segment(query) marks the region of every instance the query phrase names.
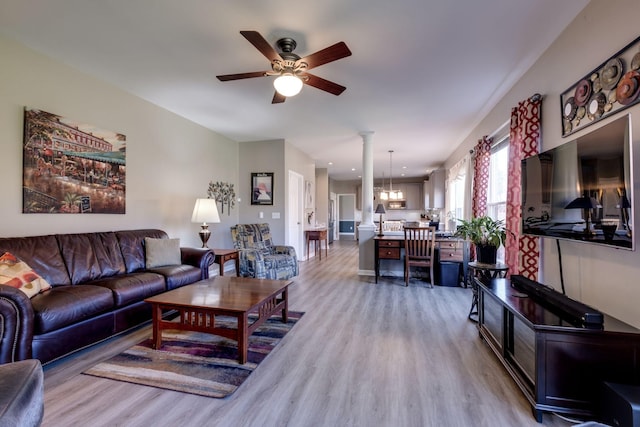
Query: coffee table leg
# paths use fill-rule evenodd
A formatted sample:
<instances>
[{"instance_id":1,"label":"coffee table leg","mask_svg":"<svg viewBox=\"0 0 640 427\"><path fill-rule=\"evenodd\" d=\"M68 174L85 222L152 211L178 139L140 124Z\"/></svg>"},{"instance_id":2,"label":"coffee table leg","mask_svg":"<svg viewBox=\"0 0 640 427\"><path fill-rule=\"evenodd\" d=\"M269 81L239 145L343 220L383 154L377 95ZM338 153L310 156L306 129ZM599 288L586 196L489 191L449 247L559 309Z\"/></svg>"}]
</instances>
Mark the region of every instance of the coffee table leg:
<instances>
[{"instance_id":1,"label":"coffee table leg","mask_svg":"<svg viewBox=\"0 0 640 427\"><path fill-rule=\"evenodd\" d=\"M282 311L283 324L288 322L288 287L286 287L283 292L282 294L284 302L284 307Z\"/></svg>"},{"instance_id":2,"label":"coffee table leg","mask_svg":"<svg viewBox=\"0 0 640 427\"><path fill-rule=\"evenodd\" d=\"M238 316L237 336L239 357L239 364L245 364L247 360L248 342L248 318L246 312Z\"/></svg>"},{"instance_id":3,"label":"coffee table leg","mask_svg":"<svg viewBox=\"0 0 640 427\"><path fill-rule=\"evenodd\" d=\"M161 346L162 340L162 332L160 329L160 323L162 319L162 310L158 304L153 304L152 311L153 336L153 348L158 350Z\"/></svg>"}]
</instances>

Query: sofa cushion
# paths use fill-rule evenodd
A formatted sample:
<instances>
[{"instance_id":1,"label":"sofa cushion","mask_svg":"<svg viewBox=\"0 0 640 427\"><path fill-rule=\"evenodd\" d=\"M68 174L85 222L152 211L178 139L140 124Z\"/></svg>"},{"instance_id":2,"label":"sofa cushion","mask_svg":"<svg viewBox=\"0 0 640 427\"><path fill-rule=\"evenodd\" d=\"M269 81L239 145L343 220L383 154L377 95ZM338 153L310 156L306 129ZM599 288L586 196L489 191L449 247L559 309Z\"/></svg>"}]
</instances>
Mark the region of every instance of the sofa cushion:
<instances>
[{"instance_id":1,"label":"sofa cushion","mask_svg":"<svg viewBox=\"0 0 640 427\"><path fill-rule=\"evenodd\" d=\"M111 291L103 287L86 285L78 286L57 286L36 296L31 299L34 312L34 334L43 334L94 316L112 309L114 305L114 299Z\"/></svg>"},{"instance_id":2,"label":"sofa cushion","mask_svg":"<svg viewBox=\"0 0 640 427\"><path fill-rule=\"evenodd\" d=\"M149 229L147 230L133 230L117 231L116 234L125 264L126 272L129 273L145 269L145 262L144 237L162 238L168 238L168 235L162 230Z\"/></svg>"},{"instance_id":3,"label":"sofa cushion","mask_svg":"<svg viewBox=\"0 0 640 427\"><path fill-rule=\"evenodd\" d=\"M0 258L0 283L19 289L24 292L27 296L32 297L43 291L51 288L50 284L36 273L32 268L9 252L5 252Z\"/></svg>"},{"instance_id":4,"label":"sofa cushion","mask_svg":"<svg viewBox=\"0 0 640 427\"><path fill-rule=\"evenodd\" d=\"M145 237L145 252L146 268L149 269L159 267L181 265L180 240L176 238L169 239Z\"/></svg>"},{"instance_id":5,"label":"sofa cushion","mask_svg":"<svg viewBox=\"0 0 640 427\"><path fill-rule=\"evenodd\" d=\"M28 264L35 271L49 283L53 286L60 285L69 285L71 282L65 263L60 252L56 236L52 235L38 236L14 238L0 238L0 253L9 252Z\"/></svg>"},{"instance_id":6,"label":"sofa cushion","mask_svg":"<svg viewBox=\"0 0 640 427\"><path fill-rule=\"evenodd\" d=\"M90 234L65 234L57 236L62 255L65 261L73 285L100 278L101 272L97 258L91 241Z\"/></svg>"},{"instance_id":7,"label":"sofa cushion","mask_svg":"<svg viewBox=\"0 0 640 427\"><path fill-rule=\"evenodd\" d=\"M107 277L120 274L124 274L126 270L121 250L116 234L113 232L106 232L102 233L94 233L95 239L94 247L103 277Z\"/></svg>"},{"instance_id":8,"label":"sofa cushion","mask_svg":"<svg viewBox=\"0 0 640 427\"><path fill-rule=\"evenodd\" d=\"M188 265L176 265L172 266L168 266L151 269L149 271L161 274L165 277L167 290L171 290L201 280L201 272L200 268Z\"/></svg>"},{"instance_id":9,"label":"sofa cushion","mask_svg":"<svg viewBox=\"0 0 640 427\"><path fill-rule=\"evenodd\" d=\"M110 290L113 294L113 300L116 307L123 307L132 303L141 301L146 298L157 294L166 291L165 279L162 275L151 272L140 272L121 275L90 282L86 286L95 286Z\"/></svg>"}]
</instances>

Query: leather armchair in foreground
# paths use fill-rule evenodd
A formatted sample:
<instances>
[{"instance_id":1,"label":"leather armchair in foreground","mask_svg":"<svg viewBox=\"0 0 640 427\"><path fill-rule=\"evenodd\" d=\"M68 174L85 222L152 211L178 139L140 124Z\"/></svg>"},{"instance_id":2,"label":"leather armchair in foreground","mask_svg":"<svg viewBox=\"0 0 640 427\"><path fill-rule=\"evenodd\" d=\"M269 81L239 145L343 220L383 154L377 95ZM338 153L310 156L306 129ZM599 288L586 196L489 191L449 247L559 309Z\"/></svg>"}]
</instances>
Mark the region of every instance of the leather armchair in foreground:
<instances>
[{"instance_id":1,"label":"leather armchair in foreground","mask_svg":"<svg viewBox=\"0 0 640 427\"><path fill-rule=\"evenodd\" d=\"M44 413L44 393L43 372L41 364L36 358L22 361L0 365L0 427L31 427L41 425Z\"/></svg>"}]
</instances>

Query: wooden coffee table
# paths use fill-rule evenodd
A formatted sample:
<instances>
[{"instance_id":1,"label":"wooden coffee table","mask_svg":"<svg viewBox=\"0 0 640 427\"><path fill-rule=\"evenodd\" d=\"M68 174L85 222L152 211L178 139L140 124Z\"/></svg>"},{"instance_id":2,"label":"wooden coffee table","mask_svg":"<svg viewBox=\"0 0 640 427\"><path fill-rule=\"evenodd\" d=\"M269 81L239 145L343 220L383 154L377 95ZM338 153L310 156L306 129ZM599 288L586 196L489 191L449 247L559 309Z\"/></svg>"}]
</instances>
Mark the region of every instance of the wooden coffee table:
<instances>
[{"instance_id":1,"label":"wooden coffee table","mask_svg":"<svg viewBox=\"0 0 640 427\"><path fill-rule=\"evenodd\" d=\"M153 347L159 349L162 343L162 331L166 329L197 331L221 336L238 341L239 363L244 364L247 360L248 337L271 316L281 310L283 323L288 322L288 286L293 282L289 280L266 280L249 278L217 276L154 296L144 300L152 305L153 315ZM237 319L237 329L220 328L216 326L215 316L231 316ZM163 320L162 315L163 310L176 310L179 314L179 321ZM257 314L258 318L249 324L249 314Z\"/></svg>"}]
</instances>

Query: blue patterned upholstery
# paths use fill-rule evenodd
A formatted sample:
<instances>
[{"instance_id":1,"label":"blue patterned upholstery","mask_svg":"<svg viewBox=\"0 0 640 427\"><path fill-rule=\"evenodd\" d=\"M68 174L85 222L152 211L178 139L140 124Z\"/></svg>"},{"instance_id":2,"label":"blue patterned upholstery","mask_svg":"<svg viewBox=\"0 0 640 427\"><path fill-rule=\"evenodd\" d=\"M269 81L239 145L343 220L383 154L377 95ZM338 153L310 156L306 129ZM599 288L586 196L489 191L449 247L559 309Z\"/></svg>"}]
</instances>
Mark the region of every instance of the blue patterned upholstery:
<instances>
[{"instance_id":1,"label":"blue patterned upholstery","mask_svg":"<svg viewBox=\"0 0 640 427\"><path fill-rule=\"evenodd\" d=\"M239 275L245 277L252 277L260 279L289 279L298 275L298 265L295 249L291 246L273 245L268 223L259 224L238 224L230 228L234 248L239 250L240 271Z\"/></svg>"}]
</instances>

